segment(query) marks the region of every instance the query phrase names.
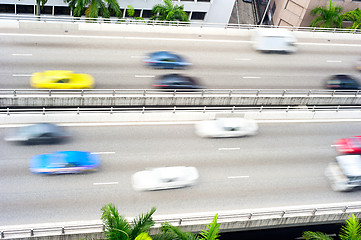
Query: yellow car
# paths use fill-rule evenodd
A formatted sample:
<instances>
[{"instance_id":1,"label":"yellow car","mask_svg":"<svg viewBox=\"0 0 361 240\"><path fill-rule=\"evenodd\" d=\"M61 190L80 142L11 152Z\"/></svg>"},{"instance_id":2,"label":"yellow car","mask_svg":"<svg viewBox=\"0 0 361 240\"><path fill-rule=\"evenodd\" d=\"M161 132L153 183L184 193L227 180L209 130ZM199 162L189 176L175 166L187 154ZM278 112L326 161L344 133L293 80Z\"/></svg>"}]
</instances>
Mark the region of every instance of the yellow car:
<instances>
[{"instance_id":1,"label":"yellow car","mask_svg":"<svg viewBox=\"0 0 361 240\"><path fill-rule=\"evenodd\" d=\"M35 88L58 89L88 89L94 87L94 81L91 76L87 74L73 73L72 71L56 70L51 71L37 72L32 75L30 82L31 86Z\"/></svg>"}]
</instances>

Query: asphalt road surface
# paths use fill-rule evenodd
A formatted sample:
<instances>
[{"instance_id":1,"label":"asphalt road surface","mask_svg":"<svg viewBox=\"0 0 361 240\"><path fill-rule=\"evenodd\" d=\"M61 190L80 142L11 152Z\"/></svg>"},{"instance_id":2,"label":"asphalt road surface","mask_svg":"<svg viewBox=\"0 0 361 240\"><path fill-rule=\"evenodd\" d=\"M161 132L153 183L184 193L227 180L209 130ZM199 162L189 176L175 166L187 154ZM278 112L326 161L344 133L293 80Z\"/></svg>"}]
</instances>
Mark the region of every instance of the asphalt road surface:
<instances>
[{"instance_id":1,"label":"asphalt road surface","mask_svg":"<svg viewBox=\"0 0 361 240\"><path fill-rule=\"evenodd\" d=\"M195 135L193 125L168 125L68 127L73 136L72 141L58 145L44 145L26 146L10 144L1 139L0 146L1 150L0 165L1 172L0 185L0 225L5 225L100 219L102 205L112 202L117 205L121 214L130 217L147 211L153 206L157 207L157 214L170 214L273 207L358 201L360 197L360 191L341 193L332 191L324 174L327 164L333 160L337 154L331 146L336 139L355 135L361 131L360 122L340 122L338 123L261 123L259 134L252 137L221 139L202 139ZM62 150L81 150L99 153L102 163L101 170L95 173L83 174L47 176L35 175L29 172L29 160L33 155L52 152ZM178 165L195 166L200 172L200 182L193 187L170 190L147 192L136 192L131 188L131 174L146 168ZM12 128L1 128L0 139L9 134Z\"/></svg>"},{"instance_id":2,"label":"asphalt road surface","mask_svg":"<svg viewBox=\"0 0 361 240\"><path fill-rule=\"evenodd\" d=\"M326 78L333 74L350 74L361 80L361 73L354 70L354 62L360 58L361 44L347 41L308 40L298 41L298 51L294 54L266 54L255 52L251 47L251 41L247 38L224 37L220 39L208 39L178 35L161 35L146 35L125 33L121 35L108 34L98 35L55 34L11 33L1 32L0 37L0 49L1 53L0 64L0 88L30 88L29 81L31 73L48 70L72 70L76 72L92 74L96 82L96 88L109 89L150 89L155 78L161 75L169 73L180 73L197 78L206 88L239 89L322 89ZM180 54L192 63L192 67L185 70L155 70L144 66L142 60L148 53L160 50L169 50Z\"/></svg>"}]
</instances>

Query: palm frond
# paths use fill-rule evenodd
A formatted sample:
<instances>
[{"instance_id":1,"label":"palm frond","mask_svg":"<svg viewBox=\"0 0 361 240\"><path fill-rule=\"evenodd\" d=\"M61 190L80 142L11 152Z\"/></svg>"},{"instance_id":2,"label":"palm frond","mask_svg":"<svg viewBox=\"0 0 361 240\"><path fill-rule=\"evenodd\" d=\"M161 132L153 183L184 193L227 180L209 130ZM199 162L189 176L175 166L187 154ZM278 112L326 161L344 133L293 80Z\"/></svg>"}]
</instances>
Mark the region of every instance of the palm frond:
<instances>
[{"instance_id":1,"label":"palm frond","mask_svg":"<svg viewBox=\"0 0 361 240\"><path fill-rule=\"evenodd\" d=\"M136 236L143 232L145 232L149 230L155 223L152 218L152 216L156 210L155 206L154 208L153 206L150 211L147 213L146 214L142 214L133 220L133 227L131 233L130 239L135 239Z\"/></svg>"},{"instance_id":2,"label":"palm frond","mask_svg":"<svg viewBox=\"0 0 361 240\"><path fill-rule=\"evenodd\" d=\"M333 238L324 233L321 232L317 232L307 231L303 233L302 237L306 239L307 240L333 240Z\"/></svg>"},{"instance_id":3,"label":"palm frond","mask_svg":"<svg viewBox=\"0 0 361 240\"><path fill-rule=\"evenodd\" d=\"M346 225L343 226L340 231L339 236L341 240L360 240L361 238L361 225L359 221L355 216L356 215L352 214L353 215L346 220Z\"/></svg>"},{"instance_id":4,"label":"palm frond","mask_svg":"<svg viewBox=\"0 0 361 240\"><path fill-rule=\"evenodd\" d=\"M161 231L164 233L172 233L174 237L173 239L186 240L197 240L197 236L194 234L190 232L185 232L181 229L177 227L173 226L167 222L163 223L162 223L161 227Z\"/></svg>"},{"instance_id":5,"label":"palm frond","mask_svg":"<svg viewBox=\"0 0 361 240\"><path fill-rule=\"evenodd\" d=\"M105 205L101 209L103 213L101 218L105 226L105 233L106 237L110 240L116 240L129 239L130 227L126 219L122 216L120 216L116 206L114 204L110 203Z\"/></svg>"},{"instance_id":6,"label":"palm frond","mask_svg":"<svg viewBox=\"0 0 361 240\"><path fill-rule=\"evenodd\" d=\"M216 214L211 223L206 226L208 230L201 230L200 235L203 237L200 239L207 240L217 240L219 236L219 231L220 225L218 222L217 224L218 214Z\"/></svg>"}]
</instances>

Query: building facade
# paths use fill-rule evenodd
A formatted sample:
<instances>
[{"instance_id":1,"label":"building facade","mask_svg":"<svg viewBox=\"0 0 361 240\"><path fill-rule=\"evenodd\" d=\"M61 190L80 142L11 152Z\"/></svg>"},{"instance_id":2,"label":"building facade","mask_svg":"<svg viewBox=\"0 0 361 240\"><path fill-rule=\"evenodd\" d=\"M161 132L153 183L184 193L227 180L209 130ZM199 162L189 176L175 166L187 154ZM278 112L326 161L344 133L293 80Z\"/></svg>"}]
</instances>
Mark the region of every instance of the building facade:
<instances>
[{"instance_id":1,"label":"building facade","mask_svg":"<svg viewBox=\"0 0 361 240\"><path fill-rule=\"evenodd\" d=\"M319 6L329 6L329 0L270 0L267 12L265 15L266 23L267 21L276 26L287 26L306 27L310 26L310 24L313 18L310 14L311 10ZM342 13L360 8L361 10L361 0L333 0L333 4L344 8Z\"/></svg>"},{"instance_id":2,"label":"building facade","mask_svg":"<svg viewBox=\"0 0 361 240\"><path fill-rule=\"evenodd\" d=\"M174 0L173 2L178 5L184 5L184 11L187 12L191 21L203 21L211 23L228 23L232 10L236 0ZM154 5L163 3L163 0L118 0L121 9L123 13L123 17L127 18L127 13L126 9L130 4L135 10L135 17L142 17L145 19L149 19L153 14L151 10ZM0 14L31 14L35 15L36 10L36 0L0 0ZM71 12L67 4L62 0L48 0L48 1L42 10L42 15L63 16L71 16Z\"/></svg>"}]
</instances>

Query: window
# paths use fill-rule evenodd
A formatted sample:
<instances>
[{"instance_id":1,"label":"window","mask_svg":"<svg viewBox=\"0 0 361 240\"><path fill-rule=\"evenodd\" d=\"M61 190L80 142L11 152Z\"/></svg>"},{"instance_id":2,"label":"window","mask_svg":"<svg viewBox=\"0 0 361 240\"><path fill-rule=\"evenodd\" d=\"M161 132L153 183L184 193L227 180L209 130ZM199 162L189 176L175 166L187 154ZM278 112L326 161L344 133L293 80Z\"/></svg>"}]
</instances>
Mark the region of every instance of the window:
<instances>
[{"instance_id":1,"label":"window","mask_svg":"<svg viewBox=\"0 0 361 240\"><path fill-rule=\"evenodd\" d=\"M197 2L210 2L210 0L197 0Z\"/></svg>"},{"instance_id":2,"label":"window","mask_svg":"<svg viewBox=\"0 0 361 240\"><path fill-rule=\"evenodd\" d=\"M16 13L19 14L32 14L36 13L34 11L35 6L33 5L22 5L18 4L17 6L16 4Z\"/></svg>"},{"instance_id":3,"label":"window","mask_svg":"<svg viewBox=\"0 0 361 240\"><path fill-rule=\"evenodd\" d=\"M152 11L150 10L145 10L144 8L142 16L144 18L150 18L154 15Z\"/></svg>"},{"instance_id":4,"label":"window","mask_svg":"<svg viewBox=\"0 0 361 240\"><path fill-rule=\"evenodd\" d=\"M45 6L42 8L41 6L40 9L41 14L45 14L52 15L53 13L53 7L51 6Z\"/></svg>"},{"instance_id":5,"label":"window","mask_svg":"<svg viewBox=\"0 0 361 240\"><path fill-rule=\"evenodd\" d=\"M71 15L70 12L70 8L68 7L58 6L54 6L54 15L69 15L67 16Z\"/></svg>"},{"instance_id":6,"label":"window","mask_svg":"<svg viewBox=\"0 0 361 240\"><path fill-rule=\"evenodd\" d=\"M204 20L206 13L207 12L192 12L191 19L192 20Z\"/></svg>"},{"instance_id":7,"label":"window","mask_svg":"<svg viewBox=\"0 0 361 240\"><path fill-rule=\"evenodd\" d=\"M11 4L0 4L0 13L10 13L14 14L15 12L15 5Z\"/></svg>"}]
</instances>

